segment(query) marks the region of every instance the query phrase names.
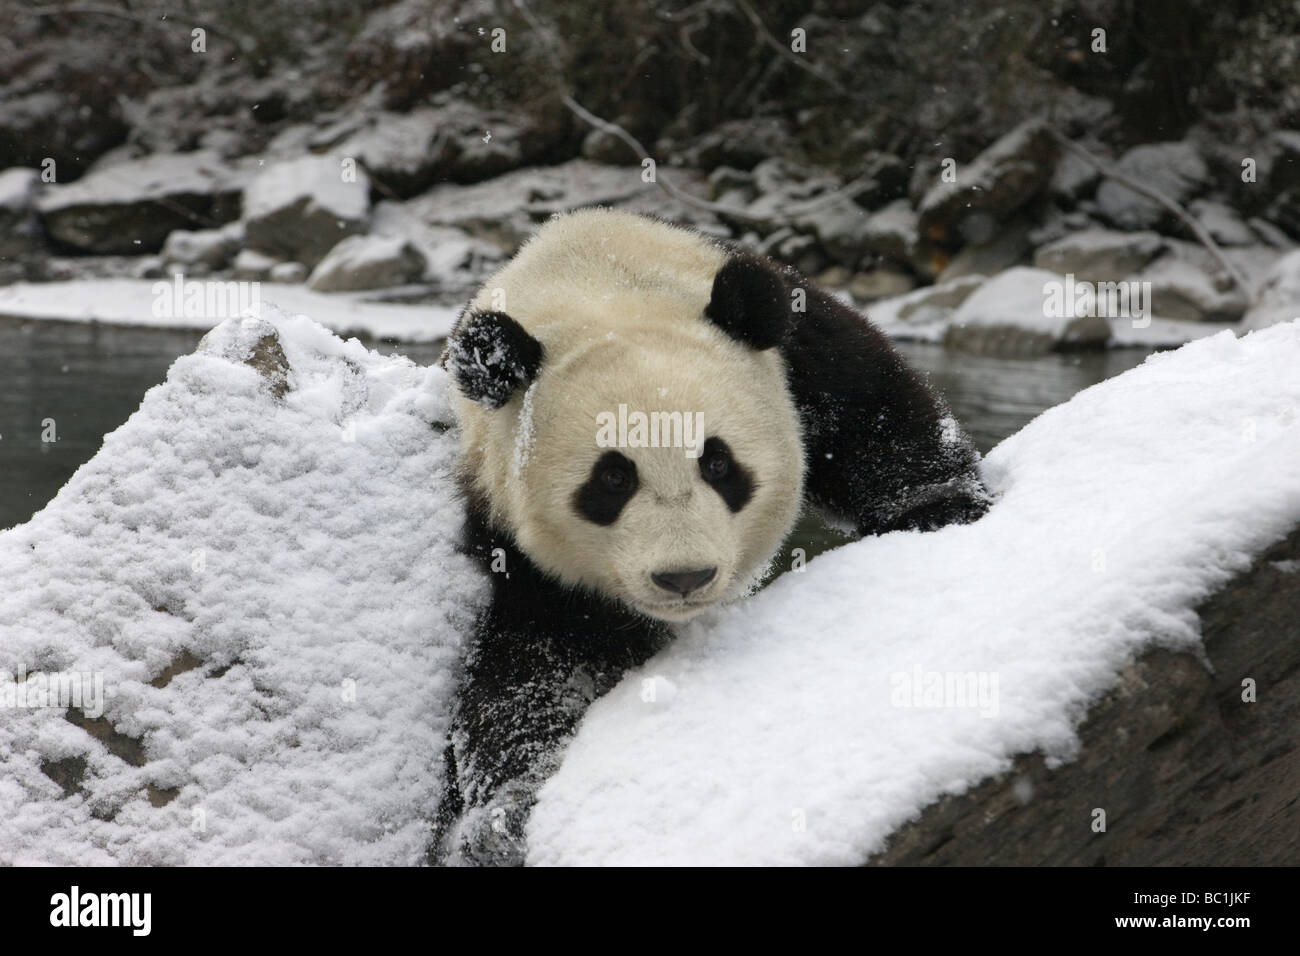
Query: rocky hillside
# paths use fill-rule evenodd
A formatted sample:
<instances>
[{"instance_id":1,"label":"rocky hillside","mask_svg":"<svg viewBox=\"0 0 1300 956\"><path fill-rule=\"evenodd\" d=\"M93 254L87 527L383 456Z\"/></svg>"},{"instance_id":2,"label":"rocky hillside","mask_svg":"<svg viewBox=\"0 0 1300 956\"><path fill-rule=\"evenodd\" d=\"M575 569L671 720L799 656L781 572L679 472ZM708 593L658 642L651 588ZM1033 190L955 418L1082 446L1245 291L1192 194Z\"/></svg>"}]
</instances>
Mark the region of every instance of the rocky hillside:
<instances>
[{"instance_id":1,"label":"rocky hillside","mask_svg":"<svg viewBox=\"0 0 1300 956\"><path fill-rule=\"evenodd\" d=\"M306 283L321 291L396 290L401 297L456 301L551 212L599 202L657 213L742 242L789 262L861 303L894 300L880 312L893 333L974 349L1033 349L1129 343L1145 325L1083 304L1044 323L1044 282L1130 282L1148 319L1267 325L1300 311L1300 195L1300 14L1292 3L1104 0L1013 0L991 9L950 0L897 2L710 0L597 6L560 0L421 0L359 5L323 0L300 4L136 2L127 5L54 3L0 12L0 282L169 273ZM1162 330L1174 342L1198 332Z\"/></svg>"}]
</instances>

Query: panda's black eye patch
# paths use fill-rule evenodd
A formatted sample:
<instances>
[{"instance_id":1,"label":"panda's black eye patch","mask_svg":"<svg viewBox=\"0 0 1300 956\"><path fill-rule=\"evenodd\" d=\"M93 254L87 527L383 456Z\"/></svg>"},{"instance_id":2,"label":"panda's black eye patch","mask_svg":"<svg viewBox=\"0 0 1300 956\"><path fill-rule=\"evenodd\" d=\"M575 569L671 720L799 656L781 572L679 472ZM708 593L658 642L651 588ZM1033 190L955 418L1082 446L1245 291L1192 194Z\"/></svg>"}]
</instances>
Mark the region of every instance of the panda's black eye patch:
<instances>
[{"instance_id":1,"label":"panda's black eye patch","mask_svg":"<svg viewBox=\"0 0 1300 956\"><path fill-rule=\"evenodd\" d=\"M581 516L598 525L607 526L615 522L624 506L637 491L638 482L635 464L625 456L615 451L606 451L594 464L587 480L574 494L573 503L575 509Z\"/></svg>"},{"instance_id":2,"label":"panda's black eye patch","mask_svg":"<svg viewBox=\"0 0 1300 956\"><path fill-rule=\"evenodd\" d=\"M722 498L732 512L739 512L751 499L754 487L753 479L749 472L736 461L725 441L715 436L706 440L699 461L701 476Z\"/></svg>"}]
</instances>

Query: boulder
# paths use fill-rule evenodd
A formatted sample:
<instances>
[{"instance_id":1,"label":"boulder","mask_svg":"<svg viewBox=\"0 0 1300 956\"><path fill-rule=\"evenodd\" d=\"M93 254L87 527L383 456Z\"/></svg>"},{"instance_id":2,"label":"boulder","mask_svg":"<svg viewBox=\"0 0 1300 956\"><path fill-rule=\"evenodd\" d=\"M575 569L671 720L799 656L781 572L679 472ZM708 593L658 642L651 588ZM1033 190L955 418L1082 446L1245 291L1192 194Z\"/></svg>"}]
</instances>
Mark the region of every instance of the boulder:
<instances>
[{"instance_id":1,"label":"boulder","mask_svg":"<svg viewBox=\"0 0 1300 956\"><path fill-rule=\"evenodd\" d=\"M58 179L70 181L82 173L93 160L123 142L127 134L127 126L110 90L101 84L98 90L88 83L81 94L68 89L57 89L52 86L32 92L0 98L0 169L14 166L39 167L47 159L53 159ZM51 67L59 66L60 80L68 81L68 65L51 63Z\"/></svg>"},{"instance_id":2,"label":"boulder","mask_svg":"<svg viewBox=\"0 0 1300 956\"><path fill-rule=\"evenodd\" d=\"M406 204L394 201L382 201L374 207L371 225L371 235L405 240L414 245L425 261L422 281L436 283L445 292L467 293L479 285L504 257L501 249L454 227L429 225L411 215Z\"/></svg>"},{"instance_id":3,"label":"boulder","mask_svg":"<svg viewBox=\"0 0 1300 956\"><path fill-rule=\"evenodd\" d=\"M427 264L424 255L410 240L377 236L351 236L339 242L314 269L308 281L309 288L323 292L352 291L392 287L410 284L422 280Z\"/></svg>"},{"instance_id":4,"label":"boulder","mask_svg":"<svg viewBox=\"0 0 1300 956\"><path fill-rule=\"evenodd\" d=\"M1230 322L1241 318L1248 305L1245 292L1234 285L1226 276L1209 271L1192 258L1170 251L1134 276L1137 281L1150 283L1150 301L1153 312L1160 317L1195 321Z\"/></svg>"},{"instance_id":5,"label":"boulder","mask_svg":"<svg viewBox=\"0 0 1300 956\"><path fill-rule=\"evenodd\" d=\"M1195 145L1187 140L1137 146L1125 153L1115 165L1117 170L1136 182L1152 187L1176 203L1184 205L1205 186L1208 176L1207 167ZM1096 200L1101 215L1114 226L1128 230L1154 229L1167 226L1173 217L1171 213L1162 206L1113 179L1105 179L1097 189Z\"/></svg>"},{"instance_id":6,"label":"boulder","mask_svg":"<svg viewBox=\"0 0 1300 956\"><path fill-rule=\"evenodd\" d=\"M606 166L578 158L556 166L517 170L481 184L442 184L403 204L407 214L429 226L454 227L507 253L513 253L541 221L558 212L595 205L626 206L633 199L644 198L649 207L657 207L665 217L675 214L681 205L670 200L656 184L644 182L640 166ZM705 194L707 187L702 176L693 177L683 171L673 170L675 184Z\"/></svg>"},{"instance_id":7,"label":"boulder","mask_svg":"<svg viewBox=\"0 0 1300 956\"><path fill-rule=\"evenodd\" d=\"M1218 245L1227 247L1252 245L1258 242L1256 236L1235 209L1225 203L1213 200L1201 199L1190 202L1189 212L1210 235Z\"/></svg>"},{"instance_id":8,"label":"boulder","mask_svg":"<svg viewBox=\"0 0 1300 956\"><path fill-rule=\"evenodd\" d=\"M476 182L543 159L554 140L525 113L485 110L459 101L445 105L419 107L407 113L380 112L368 118L363 126L330 148L339 155L356 158L377 184L396 197L405 198L419 194L437 181Z\"/></svg>"},{"instance_id":9,"label":"boulder","mask_svg":"<svg viewBox=\"0 0 1300 956\"><path fill-rule=\"evenodd\" d=\"M837 197L827 202L817 203L810 209L794 212L793 221L795 228L801 232L814 235L821 247L832 261L851 268L857 266L864 256L867 217L867 211L848 198Z\"/></svg>"},{"instance_id":10,"label":"boulder","mask_svg":"<svg viewBox=\"0 0 1300 956\"><path fill-rule=\"evenodd\" d=\"M242 223L235 222L219 229L194 231L178 230L168 235L162 249L162 260L169 266L182 271L193 271L197 267L205 271L215 271L225 268L240 248L243 238Z\"/></svg>"},{"instance_id":11,"label":"boulder","mask_svg":"<svg viewBox=\"0 0 1300 956\"><path fill-rule=\"evenodd\" d=\"M918 232L918 216L906 198L895 200L873 213L867 218L863 231L863 245L865 250L881 258L901 264L908 264L916 248Z\"/></svg>"},{"instance_id":12,"label":"boulder","mask_svg":"<svg viewBox=\"0 0 1300 956\"><path fill-rule=\"evenodd\" d=\"M1033 262L1035 267L1054 271L1062 275L1073 274L1077 279L1091 282L1120 280L1141 269L1160 253L1163 247L1161 237L1152 232L1129 233L1097 228L1074 233L1040 248L1034 253Z\"/></svg>"},{"instance_id":13,"label":"boulder","mask_svg":"<svg viewBox=\"0 0 1300 956\"><path fill-rule=\"evenodd\" d=\"M915 281L910 275L892 267L882 266L854 276L848 287L850 295L858 301L869 302L901 295L911 291L915 286Z\"/></svg>"},{"instance_id":14,"label":"boulder","mask_svg":"<svg viewBox=\"0 0 1300 956\"><path fill-rule=\"evenodd\" d=\"M244 218L247 247L271 256L315 266L339 240L365 230L369 212L369 179L359 168L349 182L344 180L344 156L310 156L271 165L249 183L244 195Z\"/></svg>"},{"instance_id":15,"label":"boulder","mask_svg":"<svg viewBox=\"0 0 1300 956\"><path fill-rule=\"evenodd\" d=\"M168 235L179 229L193 229L196 224L218 224L237 218L244 177L214 153L204 152L157 154L96 167L81 178L68 185L50 185L36 203L47 232L54 240L79 251L100 254L140 254L159 251Z\"/></svg>"},{"instance_id":16,"label":"boulder","mask_svg":"<svg viewBox=\"0 0 1300 956\"><path fill-rule=\"evenodd\" d=\"M989 241L965 245L947 262L937 276L937 281L946 281L969 275L989 276L1026 262L1033 250L1028 237L1033 224L1027 219L1018 217L1001 226Z\"/></svg>"},{"instance_id":17,"label":"boulder","mask_svg":"<svg viewBox=\"0 0 1300 956\"><path fill-rule=\"evenodd\" d=\"M1056 272L1017 266L986 281L955 310L944 340L946 347L980 354L1031 355L1064 348L1103 347L1110 337L1110 326L1104 317L1074 314L1071 307L1054 309L1049 290L1063 281Z\"/></svg>"},{"instance_id":18,"label":"boulder","mask_svg":"<svg viewBox=\"0 0 1300 956\"><path fill-rule=\"evenodd\" d=\"M269 270L267 277L270 281L283 284L301 284L309 277L309 270L300 262L278 262Z\"/></svg>"},{"instance_id":19,"label":"boulder","mask_svg":"<svg viewBox=\"0 0 1300 956\"><path fill-rule=\"evenodd\" d=\"M276 259L251 249L243 249L235 257L232 264L233 275L236 280L251 281L266 280L273 267L278 263Z\"/></svg>"},{"instance_id":20,"label":"boulder","mask_svg":"<svg viewBox=\"0 0 1300 956\"><path fill-rule=\"evenodd\" d=\"M1040 193L1051 179L1057 157L1057 144L1045 124L1036 119L1018 126L997 140L967 165L957 164L955 181L947 182L939 178L939 169L933 170L937 181L927 191L918 208L920 234L929 241L953 247L970 242L985 242L992 238L998 224Z\"/></svg>"},{"instance_id":21,"label":"boulder","mask_svg":"<svg viewBox=\"0 0 1300 956\"><path fill-rule=\"evenodd\" d=\"M1274 264L1257 291L1256 300L1242 318L1242 331L1256 330L1300 317L1300 250L1295 250L1281 258Z\"/></svg>"}]
</instances>

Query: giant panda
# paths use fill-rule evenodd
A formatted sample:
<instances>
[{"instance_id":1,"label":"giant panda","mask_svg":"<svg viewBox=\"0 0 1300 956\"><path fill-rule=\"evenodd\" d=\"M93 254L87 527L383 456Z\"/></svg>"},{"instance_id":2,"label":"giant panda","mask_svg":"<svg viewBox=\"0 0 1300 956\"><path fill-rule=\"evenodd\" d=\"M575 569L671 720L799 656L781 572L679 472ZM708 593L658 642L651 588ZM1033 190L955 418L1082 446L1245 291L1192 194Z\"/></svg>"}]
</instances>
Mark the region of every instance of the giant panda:
<instances>
[{"instance_id":1,"label":"giant panda","mask_svg":"<svg viewBox=\"0 0 1300 956\"><path fill-rule=\"evenodd\" d=\"M552 218L475 295L456 322L441 360L452 377L466 507L465 546L489 574L493 593L471 636L447 752L447 791L438 812L433 855L437 862L512 864L523 861L526 815L588 703L665 645L675 625L754 590L805 505L865 535L972 521L989 506L974 448L944 404L865 318L788 267L681 227L627 212L593 208ZM629 428L611 443L610 423L622 408L625 419L660 412L658 434ZM673 412L682 415L681 434L672 431ZM687 421L703 423L687 436Z\"/></svg>"}]
</instances>

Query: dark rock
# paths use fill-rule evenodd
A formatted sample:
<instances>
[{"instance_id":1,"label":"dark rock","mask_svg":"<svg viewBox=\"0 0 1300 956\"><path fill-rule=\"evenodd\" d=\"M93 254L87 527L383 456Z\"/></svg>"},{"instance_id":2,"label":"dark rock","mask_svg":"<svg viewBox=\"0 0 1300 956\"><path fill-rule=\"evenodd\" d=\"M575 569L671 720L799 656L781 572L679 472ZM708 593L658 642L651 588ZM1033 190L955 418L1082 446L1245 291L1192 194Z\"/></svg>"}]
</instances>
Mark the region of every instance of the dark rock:
<instances>
[{"instance_id":1,"label":"dark rock","mask_svg":"<svg viewBox=\"0 0 1300 956\"><path fill-rule=\"evenodd\" d=\"M140 254L158 251L168 234L179 229L216 225L237 217L244 177L212 153L201 152L182 154L161 154L96 167L71 185L50 185L38 201L39 214L50 237L59 243L84 252L103 254Z\"/></svg>"},{"instance_id":2,"label":"dark rock","mask_svg":"<svg viewBox=\"0 0 1300 956\"><path fill-rule=\"evenodd\" d=\"M1039 753L1020 756L1011 769L959 796L944 796L890 838L888 847L869 861L878 865L1079 865L1244 866L1294 864L1300 856L1300 801L1300 752L1294 730L1300 723L1300 534L1299 530L1261 554L1250 568L1198 608L1206 656L1155 648L1141 655L1120 674L1113 689L1091 707L1078 733L1081 743L1078 759L1052 770ZM1093 808L1106 810L1106 832L1092 832ZM1258 702L1243 702L1242 680L1255 681Z\"/></svg>"},{"instance_id":3,"label":"dark rock","mask_svg":"<svg viewBox=\"0 0 1300 956\"><path fill-rule=\"evenodd\" d=\"M244 221L247 247L277 258L301 262L313 268L341 238L365 231L369 211L369 181L364 171L359 169L345 182L344 173L346 156L312 156L270 165L249 183L244 195Z\"/></svg>"},{"instance_id":4,"label":"dark rock","mask_svg":"<svg viewBox=\"0 0 1300 956\"><path fill-rule=\"evenodd\" d=\"M1207 167L1195 145L1187 141L1139 145L1125 153L1115 165L1117 170L1136 182L1155 188L1175 203L1184 205L1204 188L1208 175ZM1097 189L1096 200L1100 212L1107 221L1122 229L1133 230L1171 228L1173 215L1162 206L1113 179L1105 179Z\"/></svg>"},{"instance_id":5,"label":"dark rock","mask_svg":"<svg viewBox=\"0 0 1300 956\"><path fill-rule=\"evenodd\" d=\"M391 197L408 198L422 192L437 181L476 182L543 160L555 141L555 132L546 130L533 116L500 110L483 110L464 103L452 103L441 106L418 108L406 114L383 112L369 119L365 124L332 148L337 154L356 158L383 192Z\"/></svg>"},{"instance_id":6,"label":"dark rock","mask_svg":"<svg viewBox=\"0 0 1300 956\"><path fill-rule=\"evenodd\" d=\"M38 167L47 159L53 159L59 181L73 181L101 154L123 142L127 134L127 126L115 101L101 92L88 103L76 94L60 89L45 89L6 100L0 99L0 169L15 166Z\"/></svg>"},{"instance_id":7,"label":"dark rock","mask_svg":"<svg viewBox=\"0 0 1300 956\"><path fill-rule=\"evenodd\" d=\"M1091 229L1072 234L1039 248L1034 254L1033 263L1038 268L1053 270L1063 275L1072 274L1079 280L1092 282L1121 280L1144 267L1161 252L1164 247L1161 237L1152 232L1129 233L1100 229Z\"/></svg>"},{"instance_id":8,"label":"dark rock","mask_svg":"<svg viewBox=\"0 0 1300 956\"><path fill-rule=\"evenodd\" d=\"M393 287L418 282L423 276L428 263L424 255L411 240L376 236L353 236L340 241L317 266L310 276L309 287L317 291L351 291Z\"/></svg>"},{"instance_id":9,"label":"dark rock","mask_svg":"<svg viewBox=\"0 0 1300 956\"><path fill-rule=\"evenodd\" d=\"M1057 156L1057 143L1042 121L1032 120L1022 124L1000 138L965 166L957 164L954 183L939 180L941 169L930 170L936 180L926 193L918 208L920 235L929 241L953 248L972 242L986 242L991 239L999 224L1041 192L1052 176Z\"/></svg>"}]
</instances>

